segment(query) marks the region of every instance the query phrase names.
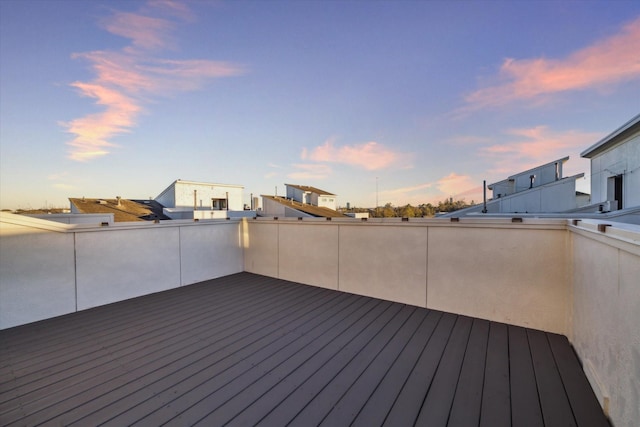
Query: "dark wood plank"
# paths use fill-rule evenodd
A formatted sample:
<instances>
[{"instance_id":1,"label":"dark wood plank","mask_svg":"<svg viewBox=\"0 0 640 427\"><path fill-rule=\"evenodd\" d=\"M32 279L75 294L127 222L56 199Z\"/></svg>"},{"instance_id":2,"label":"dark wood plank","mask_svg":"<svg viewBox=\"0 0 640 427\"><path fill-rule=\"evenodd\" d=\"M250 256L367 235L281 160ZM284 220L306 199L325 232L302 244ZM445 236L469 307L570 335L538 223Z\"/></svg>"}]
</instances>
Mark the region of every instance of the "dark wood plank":
<instances>
[{"instance_id":1,"label":"dark wood plank","mask_svg":"<svg viewBox=\"0 0 640 427\"><path fill-rule=\"evenodd\" d=\"M161 424L178 425L284 425L288 423L362 426L385 425L478 425L482 427L531 425L608 426L607 420L566 337L318 288L247 273L239 274L0 331L0 425L101 425Z\"/></svg>"},{"instance_id":2,"label":"dark wood plank","mask_svg":"<svg viewBox=\"0 0 640 427\"><path fill-rule=\"evenodd\" d=\"M194 316L185 311L155 310L165 315L156 322L147 322L142 316L126 325L122 325L119 334L113 334L108 339L98 337L96 332L100 327L87 327L74 338L76 343L73 347L60 343L55 345L64 356L64 360L58 358L44 359L40 365L30 365L30 371L19 376L14 385L29 391L31 399L38 399L38 390L45 386L55 386L58 392L65 387L74 384L73 378L87 378L86 374L96 375L109 365L121 365L120 358L133 354L141 356L155 353L159 350L153 347L160 337L163 345L176 336L184 342L191 338L201 340L197 335L202 331L211 331L209 324L221 325L234 324L239 311L234 307L240 300L230 300L218 297L214 302L194 295L194 299L210 306L213 310L201 310L201 314ZM275 290L263 300L246 301L247 309L260 311L262 307L296 294L295 287L287 290ZM260 294L258 288L250 288L245 291L255 292L258 299ZM80 346L94 351L77 351ZM147 328L143 323L153 323L153 327ZM241 294L237 294L235 298L243 298ZM126 335L121 331L126 326ZM0 393L0 402L5 401ZM213 296L219 296L217 292Z\"/></svg>"},{"instance_id":3,"label":"dark wood plank","mask_svg":"<svg viewBox=\"0 0 640 427\"><path fill-rule=\"evenodd\" d=\"M565 389L575 418L580 427L609 427L610 425L582 369L578 359L570 344L565 336L553 334L548 334L548 340Z\"/></svg>"},{"instance_id":4,"label":"dark wood plank","mask_svg":"<svg viewBox=\"0 0 640 427\"><path fill-rule=\"evenodd\" d=\"M428 310L414 309L406 323L393 337L373 361L334 406L321 424L329 427L342 424L350 425L366 404L380 384L390 368L398 358L428 314ZM381 423L384 418L381 418L378 423Z\"/></svg>"},{"instance_id":5,"label":"dark wood plank","mask_svg":"<svg viewBox=\"0 0 640 427\"><path fill-rule=\"evenodd\" d=\"M416 425L446 425L448 420L460 375L472 325L474 320L465 316L459 316L453 329L432 383L416 421Z\"/></svg>"},{"instance_id":6,"label":"dark wood plank","mask_svg":"<svg viewBox=\"0 0 640 427\"><path fill-rule=\"evenodd\" d=\"M297 382L305 378L287 397L279 402L273 402L274 409L266 417L262 419L258 425L286 425L300 413L336 373L352 359L357 353L376 333L376 329L387 323L389 316L397 311L390 307L386 307L385 312L358 324L355 328L350 328L349 334L342 334L339 340L333 340L330 345L326 345L315 357L308 362L312 363L304 366L297 371L298 377Z\"/></svg>"},{"instance_id":7,"label":"dark wood plank","mask_svg":"<svg viewBox=\"0 0 640 427\"><path fill-rule=\"evenodd\" d=\"M105 347L111 348L114 343L127 347L148 338L152 333L170 335L176 317L184 320L192 318L192 324L202 323L202 317L210 314L204 309L208 306L215 307L221 299L229 302L225 305L230 307L236 304L235 299L241 296L244 290L239 286L224 286L224 281L222 286L216 286L212 289L202 285L194 285L192 289L177 295L172 290L163 295L167 301L159 300L158 294L151 295L156 304L133 304L128 301L108 306L112 311L94 309L90 310L91 316L86 322L81 323L87 312L75 313L84 315L76 322L82 325L80 330L73 329L71 335L62 337L55 333L57 326L55 321L52 327L52 337L39 333L39 341L34 349L30 349L31 343L21 346L20 362L14 363L13 372L21 379L21 384L25 384L34 379L41 380L44 376L36 364L41 363L47 368L47 375L55 374L51 368L61 371L90 359ZM261 291L256 282L249 288L258 295ZM224 319L224 309L218 318ZM38 346L47 352L38 351ZM122 336L125 329L127 337ZM135 328L127 327L136 324Z\"/></svg>"},{"instance_id":8,"label":"dark wood plank","mask_svg":"<svg viewBox=\"0 0 640 427\"><path fill-rule=\"evenodd\" d=\"M486 320L474 319L468 342L460 375L447 425L451 427L470 426L477 425L480 418L485 370L485 364L487 349L490 323Z\"/></svg>"},{"instance_id":9,"label":"dark wood plank","mask_svg":"<svg viewBox=\"0 0 640 427\"><path fill-rule=\"evenodd\" d=\"M385 426L396 426L413 425L417 418L432 381L457 318L454 314L444 313L441 318L436 329L426 345L410 376L399 394L384 423Z\"/></svg>"},{"instance_id":10,"label":"dark wood plank","mask_svg":"<svg viewBox=\"0 0 640 427\"><path fill-rule=\"evenodd\" d=\"M399 356L388 370L383 379L352 422L353 427L365 427L382 425L395 402L395 397L399 395L404 385L407 381L437 326L443 313L430 310L408 343L402 350Z\"/></svg>"},{"instance_id":11,"label":"dark wood plank","mask_svg":"<svg viewBox=\"0 0 640 427\"><path fill-rule=\"evenodd\" d=\"M76 418L81 418L102 405L115 401L127 407L133 404L134 400L122 400L122 396L139 389L144 397L154 393L150 385L157 381L157 377L164 372L180 375L181 367L187 366L206 355L207 349L219 341L229 344L237 341L247 334L261 335L265 326L264 321L270 319L275 315L283 322L287 322L291 314L290 305L297 299L306 300L304 290L301 294L296 292L277 304L266 306L262 316L254 316L255 312L239 311L239 315L247 318L235 325L225 322L204 323L204 327L209 329L210 341L199 332L189 343L178 341L167 344L166 337L158 337L158 343L163 349L156 348L152 353L133 354L131 360L113 359L113 368L95 367L88 376L80 378L81 382L66 387L62 387L43 398L30 403L32 409L27 405L22 405L30 413L25 421L46 420L55 415L48 408L55 406L63 422L67 424ZM183 328L182 334L191 334L190 328ZM282 325L278 324L273 326L275 331L279 331ZM42 414L34 409L41 407ZM184 375L189 371L185 368Z\"/></svg>"},{"instance_id":12,"label":"dark wood plank","mask_svg":"<svg viewBox=\"0 0 640 427\"><path fill-rule=\"evenodd\" d=\"M200 312L200 305L210 302L197 298L192 294L197 293L203 298L212 300L229 293L243 293L241 287L250 286L258 291L259 282L249 279L242 283L242 276L233 275L216 282L209 281L189 286L188 292L184 292L182 288L170 290L94 308L39 322L2 331L1 337L5 337L10 343L20 346L20 357L12 365L13 372L18 372L24 365L32 372L31 364L38 362L37 355L43 355L46 362L52 361L57 354L66 355L61 349L71 349L70 346L83 343L77 340L77 336L85 336L88 331L92 331L92 337L101 339L113 333L118 336L124 326L134 323L142 327L147 323L153 325L166 319L171 320L173 312L187 313L191 311ZM216 289L209 289L212 285Z\"/></svg>"},{"instance_id":13,"label":"dark wood plank","mask_svg":"<svg viewBox=\"0 0 640 427\"><path fill-rule=\"evenodd\" d=\"M335 321L340 321L343 317L337 314L354 303L362 309L370 302L361 297L353 296L342 300L333 307L326 307L323 303L314 308L304 304L295 305L289 304L289 313L284 317L279 316L254 323L240 333L231 331L230 337L232 341L218 341L213 344L206 354L194 359L189 356L180 360L190 362L184 366L171 367L136 381L132 384L136 392L127 396L126 400L120 400L105 406L91 416L93 422L99 416L113 425L130 424L153 414L156 419L167 419L179 413L178 407L187 407L196 402L190 393L194 390L203 391L202 384L208 383L211 393L224 386L245 370L249 369L255 361L273 354L275 346L285 346L299 336L288 332L299 322L314 318L319 324L335 315ZM169 415L161 415L168 410L172 410Z\"/></svg>"},{"instance_id":14,"label":"dark wood plank","mask_svg":"<svg viewBox=\"0 0 640 427\"><path fill-rule=\"evenodd\" d=\"M325 373L331 372L333 378L329 379L327 374L327 383L292 421L289 425L293 427L298 426L304 427L310 424L319 425L340 400L358 378L393 338L403 326L415 308L405 306L383 325L371 340L363 345L351 359L335 363L333 371L328 370L329 364L324 367Z\"/></svg>"},{"instance_id":15,"label":"dark wood plank","mask_svg":"<svg viewBox=\"0 0 640 427\"><path fill-rule=\"evenodd\" d=\"M240 405L245 407L241 414L231 421L231 425L255 425L275 408L277 404L287 398L319 368L331 352L336 340L344 340L349 329L370 310L374 301L368 300L366 310L357 311L355 306L343 316L338 316L330 313L329 322L317 331L299 331L307 337L306 345L281 364L264 375L249 387L245 388L227 402L231 405ZM215 409L220 405L212 405L211 411ZM231 409L226 410L231 413Z\"/></svg>"},{"instance_id":16,"label":"dark wood plank","mask_svg":"<svg viewBox=\"0 0 640 427\"><path fill-rule=\"evenodd\" d=\"M490 325L487 349L485 372L480 421L480 427L507 427L511 426L510 377L509 370L509 350L508 329L506 324L491 322Z\"/></svg>"},{"instance_id":17,"label":"dark wood plank","mask_svg":"<svg viewBox=\"0 0 640 427\"><path fill-rule=\"evenodd\" d=\"M307 340L300 340L301 347L293 348L291 354L282 353L281 362L273 370L267 365L257 373L253 372L246 372L251 377L259 379L245 387L243 385L231 384L229 389L222 393L215 393L198 404L202 408L202 412L209 411L207 415L197 421L205 425L210 425L214 422L226 424L259 398L265 395L280 379L289 375L301 365L299 356L309 349L315 349L315 355L319 355L323 349L332 347L332 342L323 337L325 332ZM357 344L370 330L374 333L381 333L381 325L393 325L387 329L393 330L394 323L403 323L401 311L403 311L399 305L390 305L367 325L361 323L359 327L351 330L354 332L360 330L359 335L353 339L353 347L357 352ZM335 357L323 365L314 375L322 376L324 385L331 380L331 362L339 358ZM192 421L187 413L175 419L177 423L183 425ZM338 369L343 366L344 360L339 360L334 364ZM325 331L328 336L334 336L333 327ZM352 344L348 343L342 351L347 352ZM313 380L313 374L305 384ZM318 394L311 400L315 403ZM305 388L304 383L297 392ZM320 344L322 340L326 340L325 345ZM313 394L309 388L308 395ZM385 306L381 303L380 310ZM191 409L199 410L195 406ZM298 358L298 362L293 361ZM303 337L307 338L308 334Z\"/></svg>"},{"instance_id":18,"label":"dark wood plank","mask_svg":"<svg viewBox=\"0 0 640 427\"><path fill-rule=\"evenodd\" d=\"M512 415L512 423L513 427L530 426L540 427L544 426L539 400L529 345L525 328L513 326L508 326L509 343L510 372Z\"/></svg>"},{"instance_id":19,"label":"dark wood plank","mask_svg":"<svg viewBox=\"0 0 640 427\"><path fill-rule=\"evenodd\" d=\"M545 333L541 331L537 331L528 329L527 332L536 379L544 422L546 426L562 426L571 427L576 425L572 411L568 400L557 368Z\"/></svg>"}]
</instances>

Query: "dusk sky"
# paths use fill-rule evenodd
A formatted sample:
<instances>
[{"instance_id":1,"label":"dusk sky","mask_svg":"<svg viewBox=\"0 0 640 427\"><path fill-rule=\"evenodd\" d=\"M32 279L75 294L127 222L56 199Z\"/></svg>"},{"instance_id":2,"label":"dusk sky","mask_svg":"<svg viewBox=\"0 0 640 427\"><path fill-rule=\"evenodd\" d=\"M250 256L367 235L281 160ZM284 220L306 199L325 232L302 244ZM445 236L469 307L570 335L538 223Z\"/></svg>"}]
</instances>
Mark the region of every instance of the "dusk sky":
<instances>
[{"instance_id":1,"label":"dusk sky","mask_svg":"<svg viewBox=\"0 0 640 427\"><path fill-rule=\"evenodd\" d=\"M585 172L578 189L589 191L589 162L578 154L640 112L640 4L637 0L579 1L169 1L0 0L0 208L69 207L68 197L154 198L176 179L244 185L246 204L251 194L284 194L284 183L315 186L338 195L338 204L373 208L376 202L398 205L434 202L448 198L481 201L483 180L492 183L529 168L570 155L564 176Z\"/></svg>"}]
</instances>

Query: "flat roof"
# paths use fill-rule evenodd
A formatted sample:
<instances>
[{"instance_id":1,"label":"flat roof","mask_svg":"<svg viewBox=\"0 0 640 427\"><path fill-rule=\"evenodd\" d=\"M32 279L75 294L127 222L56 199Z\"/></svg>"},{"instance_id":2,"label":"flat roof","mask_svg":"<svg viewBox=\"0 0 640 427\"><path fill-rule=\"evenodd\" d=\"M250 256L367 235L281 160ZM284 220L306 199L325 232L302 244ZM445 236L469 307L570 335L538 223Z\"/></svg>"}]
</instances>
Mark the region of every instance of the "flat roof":
<instances>
[{"instance_id":1,"label":"flat roof","mask_svg":"<svg viewBox=\"0 0 640 427\"><path fill-rule=\"evenodd\" d=\"M640 129L640 114L638 114L608 135L597 142L590 147L583 151L580 155L585 158L591 158L607 150Z\"/></svg>"},{"instance_id":2,"label":"flat roof","mask_svg":"<svg viewBox=\"0 0 640 427\"><path fill-rule=\"evenodd\" d=\"M333 217L337 218L348 217L345 215L332 209L325 207L302 203L279 196L261 195L261 197L271 200L289 208L317 217Z\"/></svg>"},{"instance_id":3,"label":"flat roof","mask_svg":"<svg viewBox=\"0 0 640 427\"><path fill-rule=\"evenodd\" d=\"M295 188L300 190L303 191L315 193L320 195L335 196L335 194L325 191L315 187L311 186L292 184L286 184L285 182L285 186Z\"/></svg>"},{"instance_id":4,"label":"flat roof","mask_svg":"<svg viewBox=\"0 0 640 427\"><path fill-rule=\"evenodd\" d=\"M511 175L507 178L493 183L486 186L490 189L497 184L504 182L510 181L514 181L518 176L530 174L532 171L552 165L558 163L564 164L569 160L570 156L565 156L565 157L531 168L521 172L516 173Z\"/></svg>"},{"instance_id":5,"label":"flat roof","mask_svg":"<svg viewBox=\"0 0 640 427\"><path fill-rule=\"evenodd\" d=\"M568 340L564 336L285 281L248 273L241 273L0 331L0 425L73 425L163 425L296 425L359 426L466 425L489 426L529 425L566 426L609 426Z\"/></svg>"},{"instance_id":6,"label":"flat roof","mask_svg":"<svg viewBox=\"0 0 640 427\"><path fill-rule=\"evenodd\" d=\"M94 214L98 213L107 214L114 214L114 222L120 222L143 221L147 219L153 219L154 213L152 208L136 201L124 199L119 200L115 199L86 198L69 198L69 201L76 207L78 211L84 214Z\"/></svg>"}]
</instances>

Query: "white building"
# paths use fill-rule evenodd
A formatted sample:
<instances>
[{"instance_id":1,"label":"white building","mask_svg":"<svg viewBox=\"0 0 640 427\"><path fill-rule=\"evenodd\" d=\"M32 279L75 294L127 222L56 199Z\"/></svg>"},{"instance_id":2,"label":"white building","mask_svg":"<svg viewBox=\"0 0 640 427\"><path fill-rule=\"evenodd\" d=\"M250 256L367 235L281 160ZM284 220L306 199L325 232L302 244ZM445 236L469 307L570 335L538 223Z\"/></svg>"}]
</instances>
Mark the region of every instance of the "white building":
<instances>
[{"instance_id":1,"label":"white building","mask_svg":"<svg viewBox=\"0 0 640 427\"><path fill-rule=\"evenodd\" d=\"M209 219L253 215L244 210L243 197L244 186L224 184L188 181L177 179L154 199L164 206L163 213L173 219Z\"/></svg>"},{"instance_id":2,"label":"white building","mask_svg":"<svg viewBox=\"0 0 640 427\"><path fill-rule=\"evenodd\" d=\"M579 197L576 193L576 180L583 177L583 173L569 177L563 178L563 165L569 160L568 156L513 175L504 180L488 185L488 189L492 191L492 203L487 205L487 212L492 213L534 213L561 212L578 208L583 205L588 203L588 198Z\"/></svg>"},{"instance_id":3,"label":"white building","mask_svg":"<svg viewBox=\"0 0 640 427\"><path fill-rule=\"evenodd\" d=\"M310 186L290 184L285 184L286 190L286 195L287 199L291 199L301 203L321 207L325 207L333 210L337 210L337 197L335 194Z\"/></svg>"},{"instance_id":4,"label":"white building","mask_svg":"<svg viewBox=\"0 0 640 427\"><path fill-rule=\"evenodd\" d=\"M640 206L640 113L619 128L581 153L582 157L590 159L591 165L591 203L598 205L598 210L611 211Z\"/></svg>"},{"instance_id":5,"label":"white building","mask_svg":"<svg viewBox=\"0 0 640 427\"><path fill-rule=\"evenodd\" d=\"M576 181L584 176L583 173L563 178L563 165L569 160L569 156L512 175L505 179L488 185L487 188L492 191L492 197L486 204L486 213L492 214L507 213L552 213L563 212L577 209L589 203L589 195L576 193ZM485 207L482 203L474 206L442 215L446 217L457 217L475 213L481 213Z\"/></svg>"},{"instance_id":6,"label":"white building","mask_svg":"<svg viewBox=\"0 0 640 427\"><path fill-rule=\"evenodd\" d=\"M342 217L346 216L336 210L337 206L337 195L311 186L307 186L290 184L285 184L286 190L286 197L262 195L262 216L285 217Z\"/></svg>"}]
</instances>

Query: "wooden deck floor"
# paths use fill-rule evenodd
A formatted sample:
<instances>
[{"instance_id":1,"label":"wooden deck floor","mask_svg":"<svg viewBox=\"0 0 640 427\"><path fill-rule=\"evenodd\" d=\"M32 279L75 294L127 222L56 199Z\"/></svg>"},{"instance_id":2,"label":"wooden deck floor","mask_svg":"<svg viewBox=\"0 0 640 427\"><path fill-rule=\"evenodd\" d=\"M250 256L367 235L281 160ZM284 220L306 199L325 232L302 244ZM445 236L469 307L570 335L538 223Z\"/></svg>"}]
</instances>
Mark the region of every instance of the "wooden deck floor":
<instances>
[{"instance_id":1,"label":"wooden deck floor","mask_svg":"<svg viewBox=\"0 0 640 427\"><path fill-rule=\"evenodd\" d=\"M566 338L562 336L293 283L246 273L241 273L203 283L105 306L0 332L0 425L160 425L369 426L608 426L606 420Z\"/></svg>"}]
</instances>

